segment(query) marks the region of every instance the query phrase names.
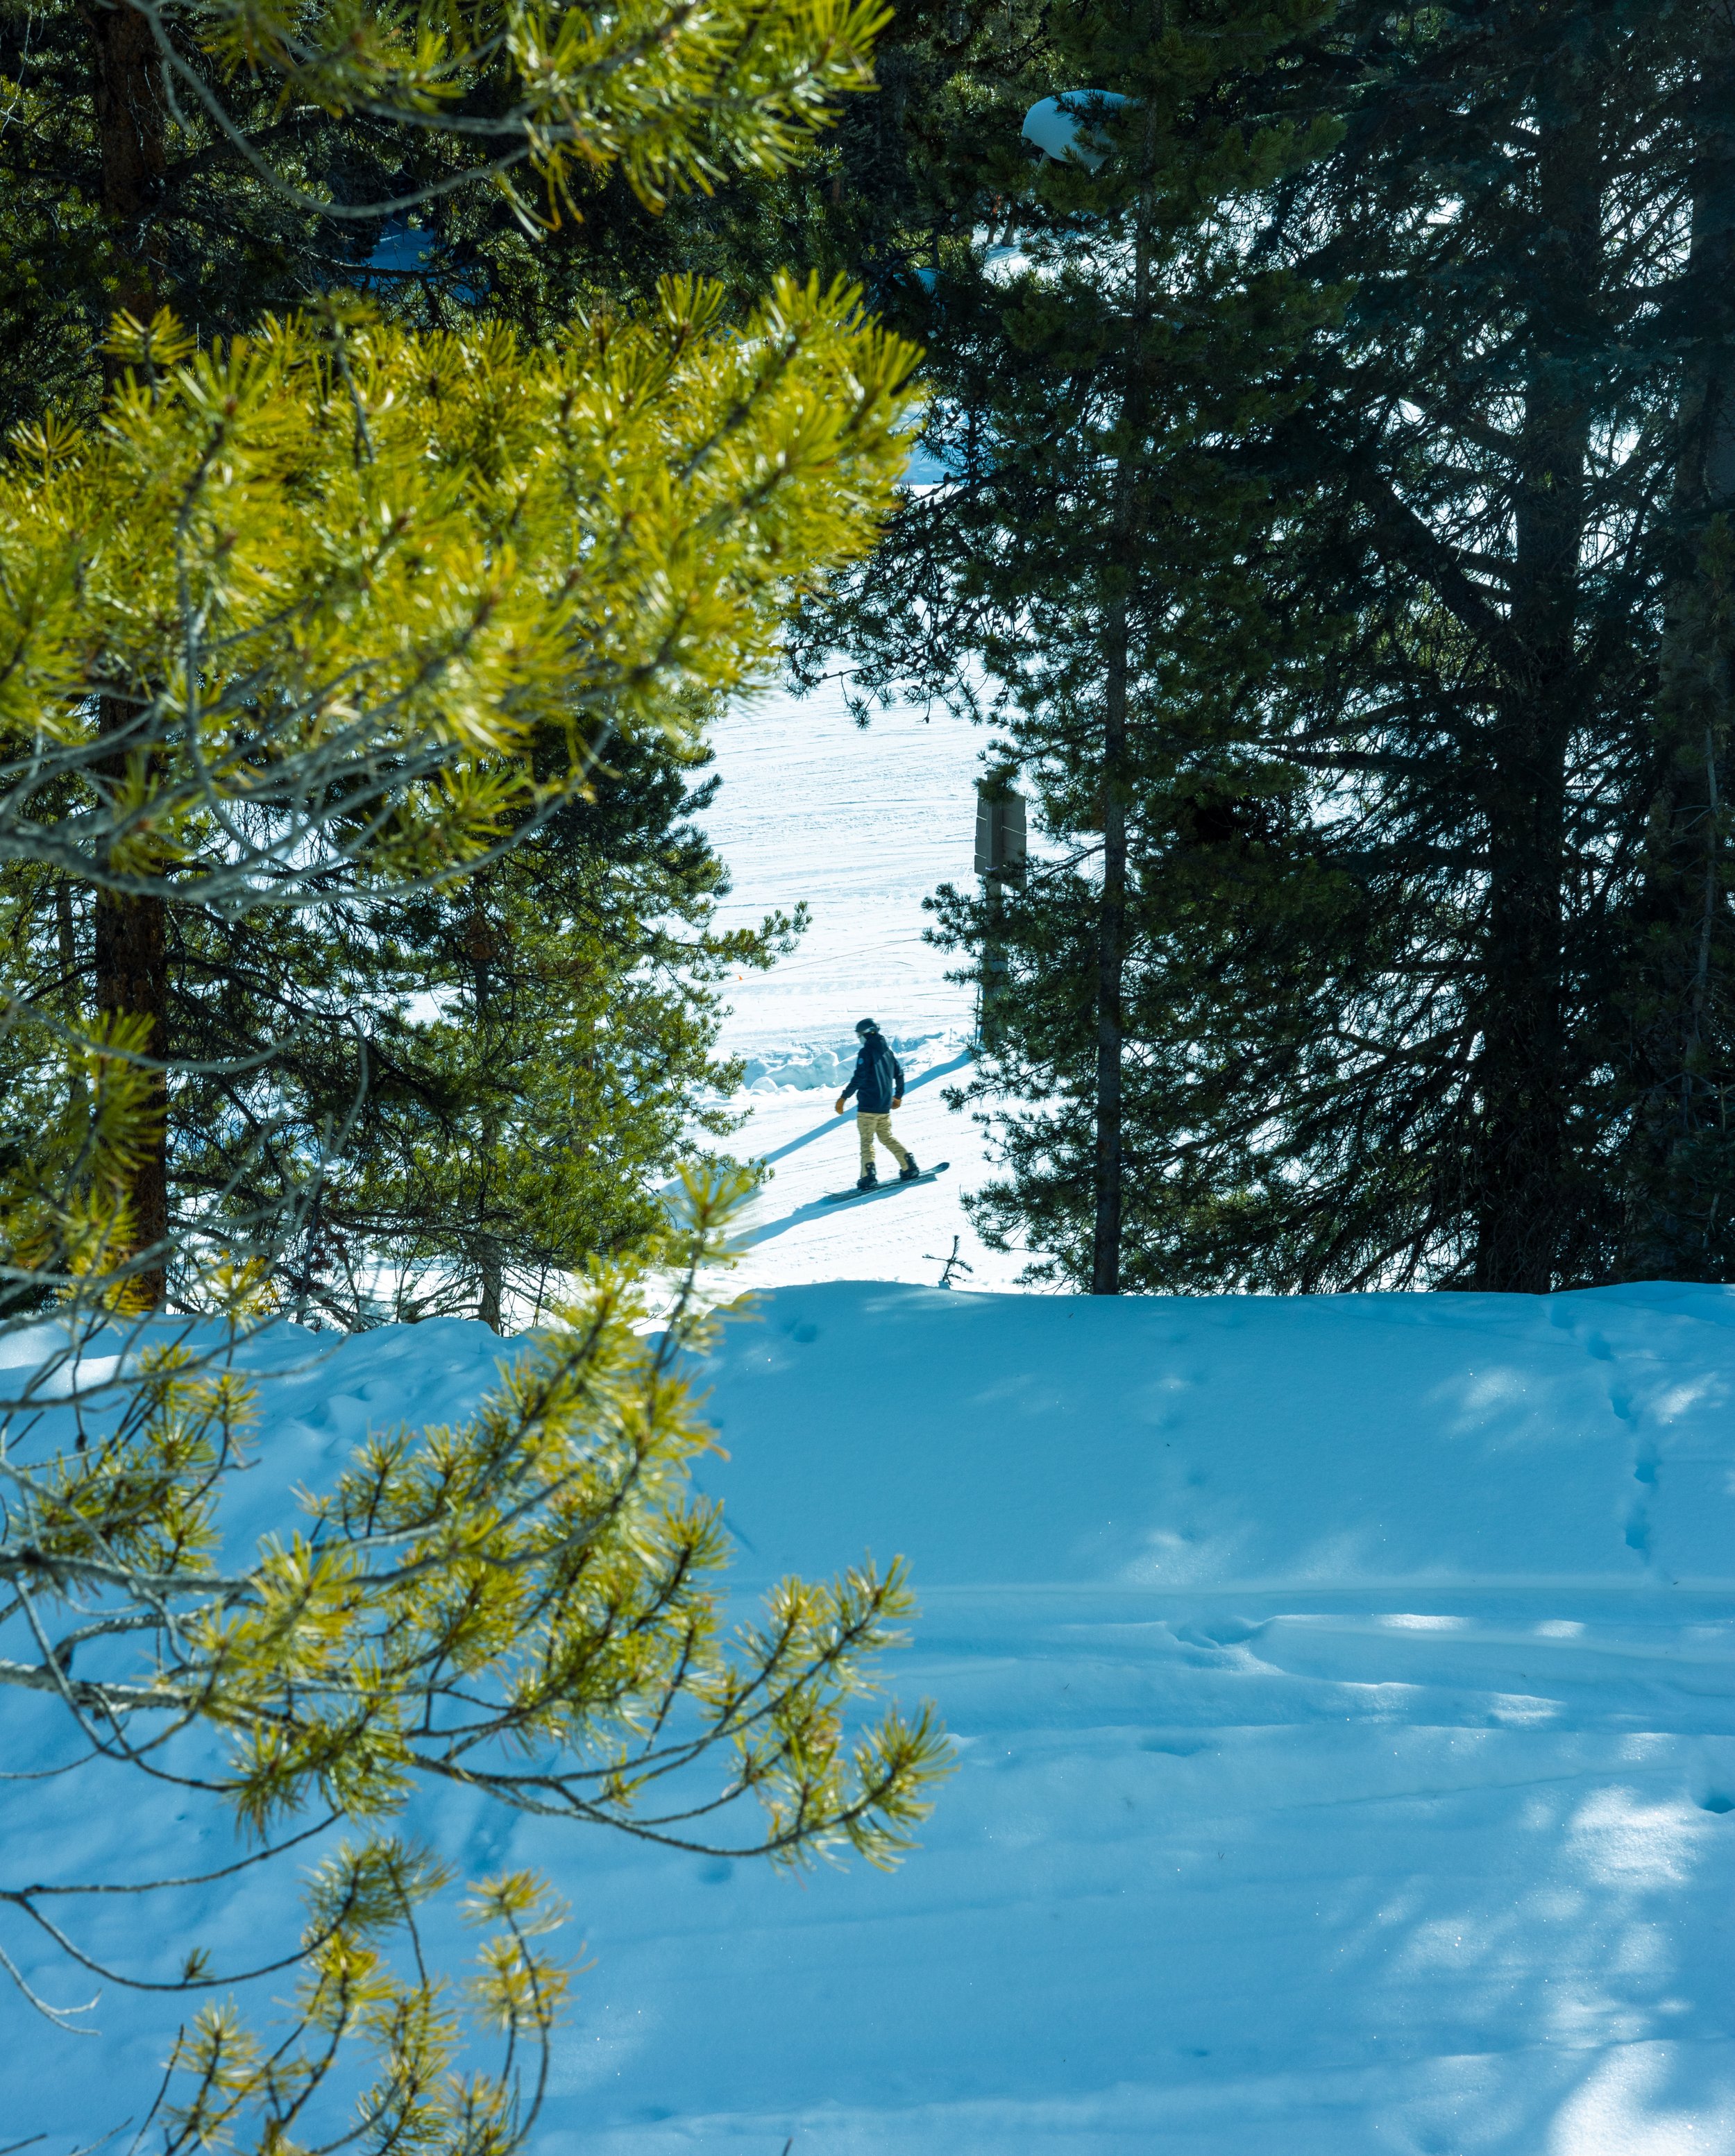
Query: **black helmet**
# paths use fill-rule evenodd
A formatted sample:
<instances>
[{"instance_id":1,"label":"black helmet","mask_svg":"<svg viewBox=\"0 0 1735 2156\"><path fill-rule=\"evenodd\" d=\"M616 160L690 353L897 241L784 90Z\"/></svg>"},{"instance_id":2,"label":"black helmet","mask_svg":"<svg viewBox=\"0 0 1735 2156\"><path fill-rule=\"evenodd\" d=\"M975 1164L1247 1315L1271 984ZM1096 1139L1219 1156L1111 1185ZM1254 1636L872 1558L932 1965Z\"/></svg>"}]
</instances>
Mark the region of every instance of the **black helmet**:
<instances>
[{"instance_id":1,"label":"black helmet","mask_svg":"<svg viewBox=\"0 0 1735 2156\"><path fill-rule=\"evenodd\" d=\"M870 1033L877 1032L879 1029L875 1021L870 1018L865 1018L855 1023L855 1032L858 1038L864 1038Z\"/></svg>"}]
</instances>

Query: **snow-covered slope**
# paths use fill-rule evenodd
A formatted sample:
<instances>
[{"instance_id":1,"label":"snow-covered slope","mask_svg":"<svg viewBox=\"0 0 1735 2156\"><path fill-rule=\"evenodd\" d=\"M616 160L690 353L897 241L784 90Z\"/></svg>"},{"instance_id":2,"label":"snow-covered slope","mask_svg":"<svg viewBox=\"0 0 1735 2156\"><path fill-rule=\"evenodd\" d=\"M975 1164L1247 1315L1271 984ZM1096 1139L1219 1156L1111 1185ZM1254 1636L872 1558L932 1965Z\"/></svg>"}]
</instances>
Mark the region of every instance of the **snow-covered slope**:
<instances>
[{"instance_id":1,"label":"snow-covered slope","mask_svg":"<svg viewBox=\"0 0 1735 2156\"><path fill-rule=\"evenodd\" d=\"M1735 1293L1667 1287L1530 1299L1387 1297L1098 1303L834 1282L778 1291L725 1336L711 1403L731 1460L707 1472L737 1535L742 1586L901 1550L910 1557L926 1612L896 1686L937 1698L959 1742L959 1763L919 1851L895 1877L825 1871L807 1884L444 1806L439 1825L469 1867L534 1861L559 1879L595 1960L560 2056L547 2156L795 2150L802 2156L1670 2156L1735 2151ZM367 1336L268 1389L277 1458L318 1481L368 1421L459 1411L485 1383L499 1345L479 1327L446 1323ZM0 2119L23 2132L106 2125L162 2044L153 2003L112 1999L98 2082L86 2047L8 2015ZM80 1842L86 1866L208 1856L174 1796L115 1784L51 1810L14 1784L0 1807L8 1866L38 1872ZM167 1966L198 1933L192 1908L128 1949L135 1968ZM263 1906L258 1889L205 1924L238 1948ZM59 1996L68 1988L15 1924L3 1938Z\"/></svg>"},{"instance_id":2,"label":"snow-covered slope","mask_svg":"<svg viewBox=\"0 0 1735 2156\"><path fill-rule=\"evenodd\" d=\"M704 823L735 882L724 920L747 923L772 908L809 903L813 926L793 956L769 975L745 973L734 986L725 1045L740 1053L778 1052L792 1042L844 1045L857 1017L872 1014L889 1034L928 1035L968 1020L968 997L945 978L947 960L924 942L921 901L943 880L968 883L973 874L976 767L983 737L941 713L928 720L912 710L876 714L865 729L855 724L835 688L804 700L773 694L728 714L715 731L716 773L723 782Z\"/></svg>"},{"instance_id":3,"label":"snow-covered slope","mask_svg":"<svg viewBox=\"0 0 1735 2156\"><path fill-rule=\"evenodd\" d=\"M936 1282L956 1239L968 1285L1012 1286L1026 1262L1021 1255L988 1252L969 1227L960 1199L987 1175L982 1134L968 1116L947 1111L943 1093L963 1077L973 1014L969 993L946 978L947 958L923 941L922 899L946 880L968 885L973 872L975 773L983 737L946 716L894 711L857 728L835 690L803 701L775 696L728 716L716 737L721 791L706 824L736 884L725 920L746 922L807 900L814 923L793 956L768 975L744 974L732 985L723 1046L749 1059L747 1088L737 1103L752 1119L734 1144L768 1160L773 1173L744 1224L748 1253L741 1278L755 1286L836 1277ZM855 1181L858 1152L853 1114L837 1118L831 1106L854 1063L855 1019L871 1015L895 1045L912 1083L895 1127L922 1165L948 1160L951 1171L935 1183L838 1210L819 1201Z\"/></svg>"},{"instance_id":4,"label":"snow-covered slope","mask_svg":"<svg viewBox=\"0 0 1735 2156\"><path fill-rule=\"evenodd\" d=\"M1095 1301L925 1288L962 1225L957 1195L982 1169L969 1126L938 1106L968 1014L921 937L922 891L969 869L971 737L905 717L857 736L834 710L773 705L724 736L716 831L747 911L808 896L815 933L788 978L740 983L731 1041L754 1057L752 1144L773 1159L743 1270L759 1310L729 1328L709 1382L730 1460L706 1470L737 1537L741 1585L906 1553L925 1609L896 1687L934 1697L958 1741L958 1766L917 1852L894 1877L828 1871L805 1882L509 1820L457 1794L421 1818L468 1872L533 1863L560 1881L592 1960L561 2050L539 2156L1735 2156L1735 1291L1661 1286L1555 1297ZM485 1389L503 1345L481 1327L444 1321L323 1348L285 1329L260 1342L270 1481L323 1485L366 1428L462 1414ZM0 1880L212 1870L233 1853L227 1831L165 1788L98 1767L54 1783L0 1782ZM0 1995L0 2139L59 2156L149 2100L173 2016L156 1998L105 1997L97 2041L59 2035ZM850 1177L854 1132L830 1116L839 1054L864 1009L915 1047L903 1127L919 1155L959 1164L940 1184L826 1212L812 1200ZM140 1922L126 1904L80 1905L81 1936L143 1977L172 1973L196 1941L229 1962L280 1931L288 1882L208 1887ZM0 1943L57 2002L85 1994L21 1917L0 1907ZM8 1706L8 1774L44 1763L54 1709ZM1010 1276L965 1237L980 1286Z\"/></svg>"},{"instance_id":5,"label":"snow-covered slope","mask_svg":"<svg viewBox=\"0 0 1735 2156\"><path fill-rule=\"evenodd\" d=\"M823 1877L803 1891L745 1871L620 1862L587 1903L598 2015L574 2051L571 2156L794 2147L808 2156L1163 2151L1163 2156L1657 2155L1735 2149L1735 1294L1667 1287L1553 1298L1034 1301L837 1284L782 1291L726 1342L714 1405L733 1465L720 1472L749 1577L845 1561L860 1544L910 1555L927 1613L901 1686L933 1693L960 1740L960 1765L920 1853L896 1878Z\"/></svg>"}]
</instances>

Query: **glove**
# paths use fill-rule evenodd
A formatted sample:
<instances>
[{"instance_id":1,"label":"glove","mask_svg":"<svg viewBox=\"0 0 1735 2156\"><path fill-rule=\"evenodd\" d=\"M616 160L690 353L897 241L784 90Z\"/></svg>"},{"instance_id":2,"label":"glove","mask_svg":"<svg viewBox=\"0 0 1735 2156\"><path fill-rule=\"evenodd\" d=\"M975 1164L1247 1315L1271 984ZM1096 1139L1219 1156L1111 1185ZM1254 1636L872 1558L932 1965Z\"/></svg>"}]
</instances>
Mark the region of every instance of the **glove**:
<instances>
[{"instance_id":1,"label":"glove","mask_svg":"<svg viewBox=\"0 0 1735 2156\"><path fill-rule=\"evenodd\" d=\"M892 1105L893 1111L901 1109L903 1101L903 1095L900 1092L895 1096Z\"/></svg>"},{"instance_id":2,"label":"glove","mask_svg":"<svg viewBox=\"0 0 1735 2156\"><path fill-rule=\"evenodd\" d=\"M835 1112L840 1116L845 1112L846 1104L845 1098L840 1095L835 1103Z\"/></svg>"}]
</instances>

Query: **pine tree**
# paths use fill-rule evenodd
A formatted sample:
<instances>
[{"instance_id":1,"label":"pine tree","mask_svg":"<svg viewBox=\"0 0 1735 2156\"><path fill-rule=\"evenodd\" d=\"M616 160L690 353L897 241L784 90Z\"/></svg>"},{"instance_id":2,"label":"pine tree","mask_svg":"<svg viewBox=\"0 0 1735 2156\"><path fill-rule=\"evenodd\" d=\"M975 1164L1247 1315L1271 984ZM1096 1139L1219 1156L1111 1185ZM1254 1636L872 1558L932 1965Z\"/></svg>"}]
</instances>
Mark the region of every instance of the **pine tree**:
<instances>
[{"instance_id":1,"label":"pine tree","mask_svg":"<svg viewBox=\"0 0 1735 2156\"><path fill-rule=\"evenodd\" d=\"M1729 801L1731 663L1735 655L1735 370L1730 361L1735 303L1735 41L1727 13L1714 10L1691 24L1695 41L1680 103L1691 223L1685 264L1661 324L1679 364L1672 501L1653 733L1653 783L1622 1003L1632 1030L1620 1048L1632 1137L1625 1152L1624 1215L1618 1267L1627 1275L1727 1279L1735 1269L1735 1157L1727 1108L1735 1076L1735 1009L1730 998L1735 945Z\"/></svg>"},{"instance_id":2,"label":"pine tree","mask_svg":"<svg viewBox=\"0 0 1735 2156\"><path fill-rule=\"evenodd\" d=\"M714 917L728 877L694 823L715 782L690 785L707 752L644 734L613 746L588 793L562 803L499 859L462 884L398 895L365 894L240 923L180 906L174 919L187 942L172 968L170 1026L187 1069L173 1095L171 1160L182 1204L213 1204L280 1249L288 1305L305 1321L352 1326L439 1314L537 1320L595 1256L621 1257L654 1241L665 1218L658 1187L738 1125L723 1103L739 1069L714 1055L721 981L785 952L802 921L774 915L758 929L717 930ZM249 1053L275 1039L264 1064Z\"/></svg>"},{"instance_id":3,"label":"pine tree","mask_svg":"<svg viewBox=\"0 0 1735 2156\"><path fill-rule=\"evenodd\" d=\"M1281 1101L1256 1051L1242 1126L1263 1131L1262 1159L1225 1144L1210 1183L1250 1230L1218 1244L1219 1276L1327 1286L1387 1279L1531 1291L1612 1276L1629 1266L1635 1064L1620 1014L1632 1006L1646 826L1656 827L1662 619L1681 547L1673 527L1685 392L1717 330L1686 280L1689 195L1713 11L1562 3L1544 8L1443 9L1417 18L1372 6L1341 18L1290 80L1317 64L1347 119L1343 146L1275 205L1272 244L1353 291L1333 372L1284 445L1317 491L1300 588L1353 625L1318 691L1269 715L1268 747L1316 773L1306 847L1362 895L1337 944L1312 940L1317 1017L1247 1027L1254 1044L1306 1040L1305 1081Z\"/></svg>"},{"instance_id":4,"label":"pine tree","mask_svg":"<svg viewBox=\"0 0 1735 2156\"><path fill-rule=\"evenodd\" d=\"M242 916L455 880L524 835L589 781L608 738L656 731L763 669L796 578L865 543L895 468L906 346L856 321L850 295L782 286L746 338L722 321L720 294L691 285L666 289L660 317L635 325L599 318L535 354L501 331L423 341L383 328L279 325L251 344L198 352L166 324L136 337L136 378L100 435L41 429L26 439L0 494L1 609L13 661L0 693L8 788L0 797L0 854L19 865L6 891L24 1002L13 1013L40 1042L63 1025L65 975L42 945L60 933L59 883L80 883L115 907ZM160 1127L137 1165L129 1207L145 1291L160 1302L172 1250L154 1228L167 1161ZM202 1202L175 1233L181 1250L223 1224L223 1209ZM159 1027L162 1009L143 998L98 1021Z\"/></svg>"},{"instance_id":5,"label":"pine tree","mask_svg":"<svg viewBox=\"0 0 1735 2156\"><path fill-rule=\"evenodd\" d=\"M1383 934L1319 951L1322 1018L1308 1038L1304 1115L1280 1114L1243 1200L1250 1224L1275 1229L1276 1263L1255 1276L1330 1286L1379 1277L1529 1290L1596 1275L1609 1236L1604 1037L1625 839L1619 825L1644 749L1656 559L1645 508L1657 472L1658 355L1628 332L1662 265L1670 193L1661 32L1617 8L1574 4L1516 10L1449 10L1413 23L1372 8L1337 32L1360 64L1343 147L1280 206L1283 240L1354 289L1334 375L1287 444L1317 489L1306 576L1318 601L1355 624L1319 695L1272 715L1271 750L1309 757L1317 778L1308 845L1363 891Z\"/></svg>"},{"instance_id":6,"label":"pine tree","mask_svg":"<svg viewBox=\"0 0 1735 2156\"><path fill-rule=\"evenodd\" d=\"M778 279L743 323L716 287L674 279L636 316L596 311L535 344L495 324L421 334L335 302L201 341L165 308L115 324L99 419L49 414L15 434L0 488L0 911L7 1123L0 1148L0 1314L36 1317L0 1401L0 1567L10 1582L0 1695L63 1709L74 1757L168 1774L241 1828L237 1870L324 1851L308 1884L305 1926L235 1969L194 1954L174 1978L84 1965L186 1999L268 1979L288 2024L260 2038L234 2003L203 2010L175 2041L151 2118L167 2151L365 2139L383 2156L510 2156L533 2131L563 1977L540 1939L560 1912L525 1874L477 1881L468 1912L486 1928L470 2002L502 2051L493 2071L454 2074L461 2023L418 1927L452 1867L391 1825L418 1782L645 1838L791 1864L827 1849L888 1862L907 1841L944 1754L931 1717L848 1723L909 1599L899 1571L778 1585L760 1623L722 1642L718 1515L690 1498L690 1462L708 1444L678 1367L706 1337L697 1269L716 1255L732 1192L688 1177L685 1213L651 1251L676 1281L658 1337L633 1269L602 1267L476 1415L456 1428L368 1439L336 1483L255 1548L223 1547L253 1414L234 1351L274 1311L282 1216L229 1179L167 1219L162 1111L203 1083L231 1164L277 1141L281 1089L246 1129L250 1054L217 1069L174 1068L162 1040L172 956L226 924L266 921L244 991L300 1021L299 985L258 971L274 949L340 1013L352 990L333 939L302 932L327 906L384 936L418 905L525 933L538 840L634 756L682 762L693 716L767 667L796 591L866 547L903 459L910 347L862 321L850 291ZM578 141L667 174L731 138L768 155L837 58L824 12L711 18L696 55L667 22L613 116L594 94L616 71L562 18L545 167ZM331 23L250 8L206 18L203 58L268 59L322 106L439 97L450 59L438 25L346 16L330 52L297 42ZM77 1938L44 1914L39 1878L6 1891L74 1959ZM155 1314L172 1268L184 1302L230 1323L186 1327ZM53 1882L76 1893L175 1891L184 1879ZM30 2006L75 2026L7 1962ZM90 952L103 968L91 1009L77 978ZM703 901L704 860L688 862L684 898ZM347 2078L358 2051L377 2071L364 2091ZM722 1839L743 1799L761 1820Z\"/></svg>"},{"instance_id":7,"label":"pine tree","mask_svg":"<svg viewBox=\"0 0 1735 2156\"><path fill-rule=\"evenodd\" d=\"M948 480L910 505L842 613L819 624L816 641L839 634L864 663L864 687L907 681L983 711L995 721L993 783L1029 788L1060 859L1033 865L1018 889L940 894L942 940L971 952L1002 1015L973 1094L1009 1092L1030 1105L1004 1132L1015 1181L985 1193L978 1217L996 1240L1025 1226L1067 1277L1103 1294L1122 1286L1132 1161L1129 1089L1137 1091L1143 1045L1128 1028L1150 916L1149 862L1200 808L1228 815L1250 783L1223 754L1234 702L1248 673L1294 661L1308 634L1270 619L1245 557L1261 531L1270 484L1235 467L1223 445L1264 430L1297 398L1294 366L1326 310L1286 272L1250 269L1238 208L1312 149L1306 130L1243 136L1213 110L1216 84L1295 27L1271 15L1208 10L1181 23L1163 9L1091 8L1050 13L1045 58L1050 87L1096 86L1072 101L1087 154L1026 178L1021 265L1011 270L991 251L992 228L947 250L935 360L938 403L927 444Z\"/></svg>"},{"instance_id":8,"label":"pine tree","mask_svg":"<svg viewBox=\"0 0 1735 2156\"><path fill-rule=\"evenodd\" d=\"M535 226L526 185L558 218L573 182L615 165L642 197L658 202L728 165L767 173L798 151L829 94L865 79L870 11L834 0L796 0L773 11L735 11L696 32L682 17L639 8L581 38L572 18L554 68L541 65L539 15L513 7L458 28L373 21L246 8L200 12L197 38L180 17L125 7L90 15L61 10L18 49L21 105L44 117L41 130L13 130L1 154L16 160L20 214L0 253L28 292L44 286L54 217L90 239L64 283L67 365L46 356L11 382L12 412L31 412L47 377L75 413L125 362L77 369L98 315L118 295L139 314L171 299L197 334L244 327L274 293L316 298L355 274L380 228L382 204L454 201L489 180L519 221ZM316 1010L293 1014L271 983L248 1038L234 978L270 979L270 951L239 952L254 922L177 913L195 895L130 895L104 878L73 877L71 903L18 893L35 943L21 975L90 1012L147 1018L155 1060L172 1063L213 1053L256 1071ZM141 1243L166 1247L172 1214L209 1200L209 1163L169 1160L176 1119L162 1080L152 1116L162 1137L141 1161L131 1207ZM357 963L369 940L316 957L313 907L337 896L302 876L300 967L362 993ZM98 701L113 752L88 764L105 786L125 785L134 750L131 688ZM367 273L374 300L401 319L452 319L457 285L426 282L420 308ZM660 55L654 69L624 74L613 62L645 36ZM223 946L227 973L200 984L200 954ZM91 38L100 49L89 95L73 93ZM682 731L681 696L650 722ZM296 1109L281 1101L259 1127L276 1130ZM562 336L566 324L542 315L534 340ZM703 147L682 112L706 111ZM166 1267L148 1272L154 1296L169 1294ZM64 213L34 207L69 187ZM615 725L592 697L591 726ZM719 293L706 292L704 319L718 319ZM348 302L321 300L335 324ZM644 288L653 314L669 305Z\"/></svg>"},{"instance_id":9,"label":"pine tree","mask_svg":"<svg viewBox=\"0 0 1735 2156\"><path fill-rule=\"evenodd\" d=\"M112 6L35 0L0 16L0 89L10 121L0 140L0 413L8 427L54 407L88 418L103 387L100 349L117 305L144 316L166 305L198 336L231 336L334 287L363 283L377 301L420 330L452 326L534 262L540 237L584 231L573 198L591 200L614 174L633 198L661 203L704 182L745 172L767 181L802 150L839 91L869 83L868 44L880 11L841 0L783 0L765 10L726 5L702 21L654 0L635 0L604 20L503 0L462 18L265 0L123 0ZM591 281L538 310L537 334L618 285ZM665 256L639 287L647 294L658 274L709 265ZM751 280L756 295L781 259L760 259ZM696 99L708 114L702 131L690 125Z\"/></svg>"},{"instance_id":10,"label":"pine tree","mask_svg":"<svg viewBox=\"0 0 1735 2156\"><path fill-rule=\"evenodd\" d=\"M1124 1060L1125 1275L1147 1287L1322 1289L1412 1283L1527 1291L1655 1270L1722 1269L1727 881L1720 726L1727 641L1717 445L1724 439L1726 24L1697 0L1635 9L1609 0L1401 11L1368 0L1224 57L1205 110L1251 144L1266 126L1340 131L1241 200L1235 243L1250 280L1285 271L1341 312L1308 346L1299 395L1226 417L1215 466L1265 493L1227 551L1235 574L1157 639L1170 672L1139 781ZM942 689L944 668L998 667L996 640L1020 575L1035 619L1029 513L993 514L998 478L1055 430L1051 414L998 402L994 372L1014 362L962 306L938 327L933 362L955 443L978 431L981 479L940 491L901 519L908 557L868 579L844 631L878 682ZM1050 874L1012 906L1014 1011L1052 999L1034 1054L1005 1074L1039 1108L1007 1123L1011 1183L992 1198L990 1220L1082 1279L1088 1196L1076 1168L1086 1110L1083 892L1060 906ZM1245 362L1233 319L1200 315L1223 403ZM1045 649L1089 622L1096 602L1085 583L1044 623ZM943 927L979 952L987 918L953 900ZM1226 13L1177 10L1202 35Z\"/></svg>"},{"instance_id":11,"label":"pine tree","mask_svg":"<svg viewBox=\"0 0 1735 2156\"><path fill-rule=\"evenodd\" d=\"M401 322L465 321L484 299L460 267L393 288L389 274L359 273L393 203L421 209L472 198L485 181L500 213L533 232L535 199L557 221L573 187L613 167L652 203L731 166L767 174L798 151L829 94L865 80L872 9L829 0L793 0L768 12L734 10L696 29L682 14L640 8L582 35L572 18L551 50L542 16L514 5L454 26L263 8L59 9L16 47L16 103L41 122L8 131L0 157L13 160L12 212L0 223L0 287L12 275L28 311L46 284L57 229L83 234L61 275L63 338L10 382L13 416L33 413L44 389L62 398L49 435L121 377L125 356L92 364L93 326L117 297L143 316L167 297L198 334L244 328L273 295L316 300L341 354L346 281ZM295 1011L254 910L200 905L186 878L177 892L128 893L108 877L70 875L67 891L19 887L13 909L20 987L65 1010L146 1019L154 1059L167 1065L223 1057L254 1079L241 1130L219 1120L224 1147L253 1147L243 1182L268 1211L293 1202L305 1178L275 1139L300 1112L292 1098L261 1102L259 1073L300 1032L327 1021L336 983L358 999L352 1034L393 983L364 984L361 962L372 940L316 950L318 934L341 937L341 885L300 880L295 967L326 1004ZM141 1245L167 1249L174 1220L213 1200L209 1143L182 1162L171 1148L209 1089L159 1076L152 1119L161 1135L140 1162L131 1207ZM111 751L82 768L109 790L130 785L136 749L135 682L98 701ZM697 675L652 714L649 697L621 720L686 732ZM615 64L644 38L660 58L638 73ZM241 982L258 983L256 1031L245 1033ZM532 342L565 335L569 315L533 323ZM588 738L617 722L592 696ZM158 1300L170 1291L167 1266L141 1275ZM282 1175L275 1200L257 1189L268 1163ZM722 299L708 287L699 311L714 323ZM706 109L703 146L681 111ZM670 302L641 285L644 307L666 314ZM592 284L592 316L610 311ZM737 327L764 320L737 306ZM95 39L95 73L81 81Z\"/></svg>"}]
</instances>

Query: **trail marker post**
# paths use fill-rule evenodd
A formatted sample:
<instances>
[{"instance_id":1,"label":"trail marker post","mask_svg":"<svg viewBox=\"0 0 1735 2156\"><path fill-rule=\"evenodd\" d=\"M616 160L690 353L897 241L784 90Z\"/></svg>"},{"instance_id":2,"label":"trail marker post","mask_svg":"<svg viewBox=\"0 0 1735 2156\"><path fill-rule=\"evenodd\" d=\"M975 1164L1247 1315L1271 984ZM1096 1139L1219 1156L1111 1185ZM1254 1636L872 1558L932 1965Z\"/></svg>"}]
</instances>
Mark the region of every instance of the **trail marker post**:
<instances>
[{"instance_id":1,"label":"trail marker post","mask_svg":"<svg viewBox=\"0 0 1735 2156\"><path fill-rule=\"evenodd\" d=\"M1003 924L1006 887L1023 887L1026 862L1026 819L1024 801L1004 780L989 779L978 783L974 868L983 886L985 922L977 1028L979 1044L991 1050L997 1045L1007 975Z\"/></svg>"}]
</instances>

